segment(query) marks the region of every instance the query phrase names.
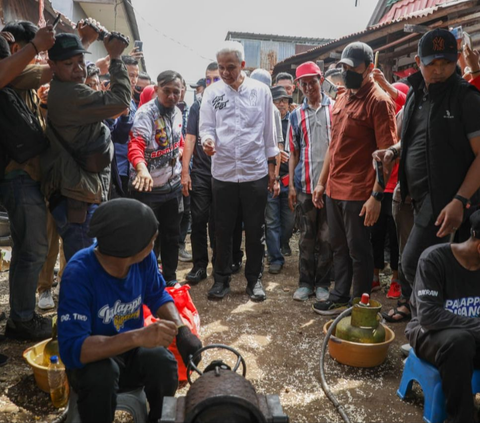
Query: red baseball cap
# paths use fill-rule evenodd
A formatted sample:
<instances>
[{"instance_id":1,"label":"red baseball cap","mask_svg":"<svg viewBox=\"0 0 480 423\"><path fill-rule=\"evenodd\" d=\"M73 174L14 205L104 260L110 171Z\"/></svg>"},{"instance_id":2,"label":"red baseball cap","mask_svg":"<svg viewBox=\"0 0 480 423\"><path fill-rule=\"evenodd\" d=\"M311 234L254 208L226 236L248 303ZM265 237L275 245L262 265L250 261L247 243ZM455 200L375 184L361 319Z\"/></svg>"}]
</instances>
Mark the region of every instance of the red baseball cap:
<instances>
[{"instance_id":1,"label":"red baseball cap","mask_svg":"<svg viewBox=\"0 0 480 423\"><path fill-rule=\"evenodd\" d=\"M296 72L296 77L295 81L296 81L303 77L312 76L322 76L322 73L319 67L316 63L310 61L302 64L297 67Z\"/></svg>"}]
</instances>

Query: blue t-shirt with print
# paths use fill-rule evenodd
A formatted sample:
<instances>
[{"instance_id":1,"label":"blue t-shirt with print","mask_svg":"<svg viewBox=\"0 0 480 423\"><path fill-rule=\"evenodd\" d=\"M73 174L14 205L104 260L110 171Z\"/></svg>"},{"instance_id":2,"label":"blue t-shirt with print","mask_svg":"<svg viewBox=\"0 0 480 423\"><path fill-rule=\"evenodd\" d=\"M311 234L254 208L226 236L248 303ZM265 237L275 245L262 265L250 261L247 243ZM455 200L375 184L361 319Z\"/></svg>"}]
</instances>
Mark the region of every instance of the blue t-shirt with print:
<instances>
[{"instance_id":1,"label":"blue t-shirt with print","mask_svg":"<svg viewBox=\"0 0 480 423\"><path fill-rule=\"evenodd\" d=\"M108 274L100 264L94 252L95 245L75 254L69 262L63 274L62 278L58 310L58 338L61 358L67 369L81 368L83 365L80 360L81 348L86 338L95 335L112 336L132 330L142 328L144 324L143 308L141 304L146 304L154 314L163 304L174 301L165 289L165 281L159 272L156 258L153 252L141 262L131 266L126 277L122 279L116 278Z\"/></svg>"}]
</instances>

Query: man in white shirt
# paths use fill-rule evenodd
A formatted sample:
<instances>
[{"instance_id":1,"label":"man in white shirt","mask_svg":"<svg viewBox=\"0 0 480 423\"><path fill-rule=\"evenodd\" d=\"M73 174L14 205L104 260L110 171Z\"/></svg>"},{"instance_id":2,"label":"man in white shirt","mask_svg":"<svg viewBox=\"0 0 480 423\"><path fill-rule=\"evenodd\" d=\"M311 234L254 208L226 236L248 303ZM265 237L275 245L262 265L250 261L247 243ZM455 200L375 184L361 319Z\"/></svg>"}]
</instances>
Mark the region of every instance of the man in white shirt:
<instances>
[{"instance_id":1,"label":"man in white shirt","mask_svg":"<svg viewBox=\"0 0 480 423\"><path fill-rule=\"evenodd\" d=\"M242 71L245 66L243 46L237 42L225 42L224 46L217 54L221 81L208 87L204 92L200 113L200 134L204 151L212 157L212 182L216 228L216 245L217 253L214 272L214 283L208 294L209 298L222 298L230 291L232 235L239 207L242 211L246 238L245 242L247 254L245 273L247 284L246 292L253 301L262 301L267 298L261 282L261 277L264 253L264 216L267 198L267 189L272 191L275 180L276 157L279 152L275 139L273 103L270 91L266 85L247 77Z\"/></svg>"}]
</instances>

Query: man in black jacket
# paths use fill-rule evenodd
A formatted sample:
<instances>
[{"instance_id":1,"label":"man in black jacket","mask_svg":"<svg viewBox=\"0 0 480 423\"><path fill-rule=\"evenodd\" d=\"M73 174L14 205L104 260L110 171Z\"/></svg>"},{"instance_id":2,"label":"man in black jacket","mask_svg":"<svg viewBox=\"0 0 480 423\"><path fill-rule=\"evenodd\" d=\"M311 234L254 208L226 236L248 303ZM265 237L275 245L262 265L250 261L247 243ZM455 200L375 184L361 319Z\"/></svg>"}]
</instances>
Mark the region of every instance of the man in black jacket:
<instances>
[{"instance_id":1,"label":"man in black jacket","mask_svg":"<svg viewBox=\"0 0 480 423\"><path fill-rule=\"evenodd\" d=\"M425 34L419 43L416 61L420 71L408 78L413 88L409 92L405 106L401 136L400 185L403 199L408 195L412 196L415 212L414 225L402 256L402 265L407 281L413 286L418 261L421 254L427 247L447 241L448 236L457 232L457 239L463 242L468 236L468 223L466 219L473 209L469 210L471 205L478 205L480 198L480 121L477 114L480 109L480 93L456 73L456 62L459 56L455 37L448 30L436 29ZM400 147L400 143L382 152L385 163L399 156Z\"/></svg>"},{"instance_id":2,"label":"man in black jacket","mask_svg":"<svg viewBox=\"0 0 480 423\"><path fill-rule=\"evenodd\" d=\"M443 244L434 246L426 250L420 258L412 298L412 319L405 330L410 343L419 357L428 361L437 367L441 375L443 391L446 399L447 422L474 422L474 407L471 381L474 369L480 366L480 280L480 211L476 211L470 218L471 226L470 238L461 244Z\"/></svg>"}]
</instances>

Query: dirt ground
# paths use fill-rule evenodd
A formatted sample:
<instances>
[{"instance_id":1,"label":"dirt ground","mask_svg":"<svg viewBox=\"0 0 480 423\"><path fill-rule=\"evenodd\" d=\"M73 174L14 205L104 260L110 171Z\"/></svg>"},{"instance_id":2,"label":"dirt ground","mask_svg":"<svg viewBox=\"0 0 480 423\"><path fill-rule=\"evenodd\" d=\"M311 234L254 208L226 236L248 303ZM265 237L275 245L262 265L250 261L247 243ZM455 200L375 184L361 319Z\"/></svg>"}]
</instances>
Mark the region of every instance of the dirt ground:
<instances>
[{"instance_id":1,"label":"dirt ground","mask_svg":"<svg viewBox=\"0 0 480 423\"><path fill-rule=\"evenodd\" d=\"M206 294L212 283L212 276L193 287L190 292L201 317L201 337L204 345L220 343L234 347L243 355L247 364L247 377L254 385L258 393L278 394L284 411L293 423L342 422L341 418L321 389L319 374L319 359L324 336L322 327L330 319L315 314L312 310L313 299L305 303L293 302L292 295L298 284L297 238L291 240L293 255L288 258L280 275L270 275L266 269L263 279L268 298L264 303L252 303L245 294L245 282L243 271L233 277L231 294L221 301L208 301ZM404 402L396 396L403 368L403 358L399 348L406 340L404 334L405 323L389 324L397 336L390 348L387 360L381 366L370 369L352 368L338 363L328 357L326 361L326 379L331 389L345 408L352 422L397 422L422 423L423 401L421 390L415 387L412 397ZM0 423L53 422L62 412L52 406L48 396L36 387L31 370L22 357L22 352L33 343L4 340L0 344L0 352L10 357L9 363L0 369ZM8 272L0 272L0 309L8 313ZM205 353L199 368L206 366L215 358L232 359L231 355L212 350ZM387 310L395 304L395 300L386 300L384 291L372 294ZM178 279L182 281L191 267L191 263L179 263ZM130 421L127 415L117 414L116 422ZM388 275L382 275L382 284L386 284L389 279ZM179 391L176 395L185 395L189 386ZM0 334L4 332L5 320L0 325Z\"/></svg>"}]
</instances>

